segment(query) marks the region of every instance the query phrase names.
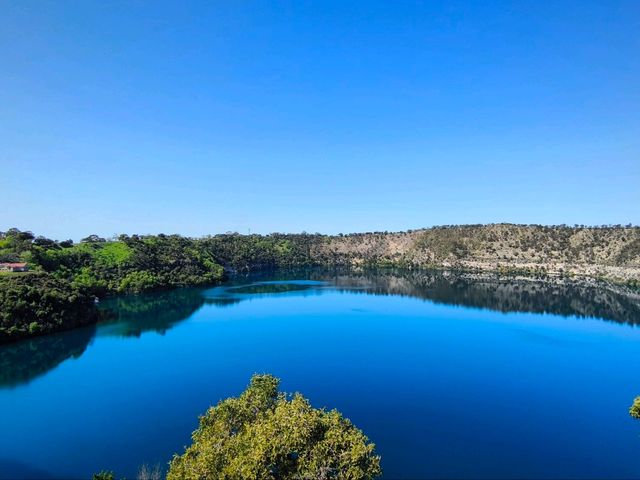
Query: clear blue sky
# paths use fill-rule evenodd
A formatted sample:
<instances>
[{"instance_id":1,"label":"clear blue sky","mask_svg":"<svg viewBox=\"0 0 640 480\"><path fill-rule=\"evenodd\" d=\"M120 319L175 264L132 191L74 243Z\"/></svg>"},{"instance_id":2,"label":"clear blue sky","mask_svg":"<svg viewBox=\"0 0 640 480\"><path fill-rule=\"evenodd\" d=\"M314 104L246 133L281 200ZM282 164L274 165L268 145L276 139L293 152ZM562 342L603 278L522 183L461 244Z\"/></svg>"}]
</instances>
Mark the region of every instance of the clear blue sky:
<instances>
[{"instance_id":1,"label":"clear blue sky","mask_svg":"<svg viewBox=\"0 0 640 480\"><path fill-rule=\"evenodd\" d=\"M224 232L320 231L326 233L417 228L437 224L501 222L530 223L640 223L640 1L431 2L385 1L342 2L129 2L0 0L0 230L15 226L57 238L78 238L90 233L179 233L190 235Z\"/></svg>"}]
</instances>

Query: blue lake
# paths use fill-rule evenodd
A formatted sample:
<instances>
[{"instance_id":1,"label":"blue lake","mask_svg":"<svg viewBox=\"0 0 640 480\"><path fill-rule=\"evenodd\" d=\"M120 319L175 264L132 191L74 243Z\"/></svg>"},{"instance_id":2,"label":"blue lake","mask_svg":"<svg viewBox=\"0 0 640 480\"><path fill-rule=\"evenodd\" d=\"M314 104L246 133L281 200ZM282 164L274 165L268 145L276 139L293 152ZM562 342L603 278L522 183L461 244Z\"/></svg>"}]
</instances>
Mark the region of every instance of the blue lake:
<instances>
[{"instance_id":1,"label":"blue lake","mask_svg":"<svg viewBox=\"0 0 640 480\"><path fill-rule=\"evenodd\" d=\"M281 378L283 391L300 391L316 406L336 407L376 443L386 478L640 478L640 422L630 418L627 410L640 388L640 300L635 295L568 281L561 284L425 272L328 272L311 270L239 277L224 286L109 299L100 305L114 317L97 326L0 347L0 478L86 478L105 468L133 480L141 464L165 464L189 442L199 414L221 399L241 393L254 372L269 372Z\"/></svg>"}]
</instances>

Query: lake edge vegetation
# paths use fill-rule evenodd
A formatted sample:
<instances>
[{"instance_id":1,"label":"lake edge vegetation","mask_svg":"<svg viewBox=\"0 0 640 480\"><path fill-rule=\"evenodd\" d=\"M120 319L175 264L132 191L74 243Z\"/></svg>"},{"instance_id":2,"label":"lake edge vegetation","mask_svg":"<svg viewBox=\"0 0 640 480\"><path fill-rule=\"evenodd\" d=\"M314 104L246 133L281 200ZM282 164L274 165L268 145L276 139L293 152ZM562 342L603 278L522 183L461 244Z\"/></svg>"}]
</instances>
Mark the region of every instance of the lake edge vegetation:
<instances>
[{"instance_id":1,"label":"lake edge vegetation","mask_svg":"<svg viewBox=\"0 0 640 480\"><path fill-rule=\"evenodd\" d=\"M106 239L93 234L76 243L70 240L57 241L13 228L0 233L0 263L8 265L13 262L26 263L30 271L23 273L0 272L0 343L78 326L76 313L91 307L87 300L111 295L142 292L187 286L212 285L222 282L228 272L243 272L271 268L289 268L318 266L397 267L409 269L442 269L536 276L559 276L592 278L640 289L640 227L615 225L596 227L492 224L485 225L443 226L397 233L373 232L346 235L296 234L245 235L231 233L195 238L172 235L121 235ZM55 321L43 322L44 315L58 304ZM52 297L60 296L63 289L65 299L54 302ZM97 315L87 315L88 321L97 321Z\"/></svg>"}]
</instances>

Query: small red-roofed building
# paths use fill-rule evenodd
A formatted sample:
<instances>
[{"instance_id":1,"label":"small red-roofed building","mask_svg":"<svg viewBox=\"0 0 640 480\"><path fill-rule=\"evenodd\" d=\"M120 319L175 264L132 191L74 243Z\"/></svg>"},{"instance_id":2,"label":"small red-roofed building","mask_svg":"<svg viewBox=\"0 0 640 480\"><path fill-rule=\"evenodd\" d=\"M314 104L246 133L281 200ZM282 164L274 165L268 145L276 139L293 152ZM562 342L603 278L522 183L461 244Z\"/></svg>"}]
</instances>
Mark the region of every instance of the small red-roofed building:
<instances>
[{"instance_id":1,"label":"small red-roofed building","mask_svg":"<svg viewBox=\"0 0 640 480\"><path fill-rule=\"evenodd\" d=\"M28 268L27 263L0 263L0 271L19 272L24 272L28 270Z\"/></svg>"}]
</instances>

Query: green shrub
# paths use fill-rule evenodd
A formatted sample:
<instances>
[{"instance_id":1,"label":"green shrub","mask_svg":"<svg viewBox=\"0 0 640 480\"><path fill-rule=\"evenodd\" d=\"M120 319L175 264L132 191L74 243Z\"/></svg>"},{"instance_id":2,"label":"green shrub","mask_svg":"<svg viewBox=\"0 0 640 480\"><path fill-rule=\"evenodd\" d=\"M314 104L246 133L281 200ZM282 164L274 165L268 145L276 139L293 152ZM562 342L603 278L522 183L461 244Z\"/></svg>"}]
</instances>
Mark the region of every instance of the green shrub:
<instances>
[{"instance_id":1,"label":"green shrub","mask_svg":"<svg viewBox=\"0 0 640 480\"><path fill-rule=\"evenodd\" d=\"M92 479L93 480L115 480L114 473L111 471L101 471L101 472L93 474Z\"/></svg>"},{"instance_id":2,"label":"green shrub","mask_svg":"<svg viewBox=\"0 0 640 480\"><path fill-rule=\"evenodd\" d=\"M41 327L39 323L34 321L35 322L31 322L28 327L28 332L33 335L34 335L41 331Z\"/></svg>"},{"instance_id":3,"label":"green shrub","mask_svg":"<svg viewBox=\"0 0 640 480\"><path fill-rule=\"evenodd\" d=\"M640 396L635 398L633 403L629 411L630 415L635 418L640 419Z\"/></svg>"},{"instance_id":4,"label":"green shrub","mask_svg":"<svg viewBox=\"0 0 640 480\"><path fill-rule=\"evenodd\" d=\"M146 271L134 271L125 276L120 283L118 290L121 292L132 293L137 293L154 289L160 285L159 279L151 273Z\"/></svg>"},{"instance_id":5,"label":"green shrub","mask_svg":"<svg viewBox=\"0 0 640 480\"><path fill-rule=\"evenodd\" d=\"M381 474L380 457L374 454L374 446L362 432L335 410L314 409L303 396L297 393L291 396L278 392L279 380L271 375L254 375L248 388L237 398L228 398L209 410L201 419L199 427L193 434L193 442L182 455L175 455L170 464L167 480L268 479L292 480L297 479L345 479L362 480L375 478Z\"/></svg>"}]
</instances>

